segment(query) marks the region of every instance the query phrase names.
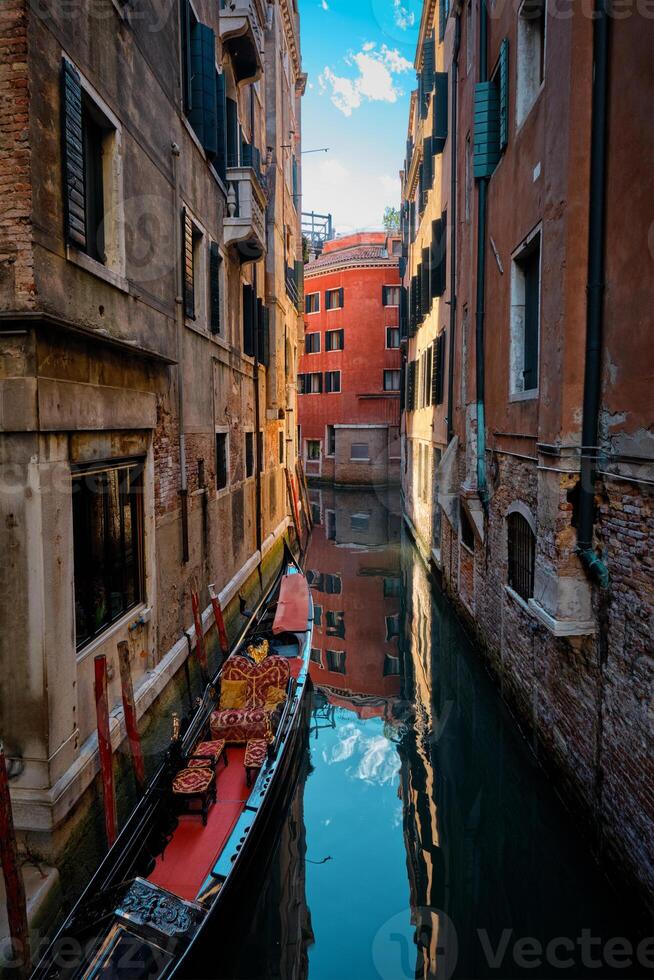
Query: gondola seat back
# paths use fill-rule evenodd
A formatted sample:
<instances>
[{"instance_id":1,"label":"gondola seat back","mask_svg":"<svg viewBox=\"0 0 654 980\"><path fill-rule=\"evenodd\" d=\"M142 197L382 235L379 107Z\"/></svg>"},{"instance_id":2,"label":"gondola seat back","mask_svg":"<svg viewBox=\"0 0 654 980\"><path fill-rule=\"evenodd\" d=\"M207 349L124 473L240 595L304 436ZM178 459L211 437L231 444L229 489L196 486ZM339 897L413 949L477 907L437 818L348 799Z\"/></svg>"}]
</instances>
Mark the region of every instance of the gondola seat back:
<instances>
[{"instance_id":1,"label":"gondola seat back","mask_svg":"<svg viewBox=\"0 0 654 980\"><path fill-rule=\"evenodd\" d=\"M210 724L213 739L223 739L230 744L245 744L252 739L272 740L275 721L274 717L277 706L284 699L290 675L289 663L285 657L270 656L260 664L255 664L243 657L235 656L227 661L221 674L221 697L219 709L212 713ZM223 694L234 690L241 689L239 704L228 704Z\"/></svg>"}]
</instances>

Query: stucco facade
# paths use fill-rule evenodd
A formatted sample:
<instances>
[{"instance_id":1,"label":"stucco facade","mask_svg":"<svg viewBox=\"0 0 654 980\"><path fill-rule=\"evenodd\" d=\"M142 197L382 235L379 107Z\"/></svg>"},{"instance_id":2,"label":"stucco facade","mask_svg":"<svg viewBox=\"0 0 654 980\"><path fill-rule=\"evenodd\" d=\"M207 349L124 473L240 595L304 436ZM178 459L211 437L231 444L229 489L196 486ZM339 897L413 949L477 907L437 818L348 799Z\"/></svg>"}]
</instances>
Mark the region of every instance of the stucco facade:
<instances>
[{"instance_id":1,"label":"stucco facade","mask_svg":"<svg viewBox=\"0 0 654 980\"><path fill-rule=\"evenodd\" d=\"M608 18L606 180L591 194L593 80L600 55L592 17L575 3L568 17L557 16L546 4L497 7L483 24L478 2L459 5L424 4L416 64L421 84L412 101L407 159L403 173L406 313L404 331L406 411L403 415L403 489L411 531L482 644L506 694L539 753L593 833L598 852L640 887L649 903L654 892L654 806L645 788L651 781L653 751L651 638L654 610L654 575L646 556L651 534L651 400L645 390L654 362L653 348L644 331L652 304L651 219L642 195L652 195L652 175L645 163L654 149L645 93L652 90L652 21L635 11L623 19ZM584 447L582 436L589 368L586 335L596 307L601 313L598 434ZM433 234L432 221L446 215L445 247L427 256L431 273L445 254L446 270L423 304L411 305L411 283ZM440 388L422 394L423 354L439 330L443 336ZM600 195L604 203L603 279L593 273L591 221ZM580 538L584 493L594 511L590 546ZM425 162L425 136L437 138L433 163ZM590 459L592 478L581 486L582 458ZM439 107L444 125L432 124Z\"/></svg>"},{"instance_id":2,"label":"stucco facade","mask_svg":"<svg viewBox=\"0 0 654 980\"><path fill-rule=\"evenodd\" d=\"M185 661L195 645L189 589L198 588L207 631L213 624L207 586L213 583L227 609L239 590L249 591L261 559L272 560L288 524L284 466L295 466L297 344L302 332L299 217L302 72L297 9L285 0L268 5L242 0L226 9L208 0L169 5L41 4L9 0L0 22L2 101L0 109L0 447L3 489L0 546L2 551L0 732L9 761L15 824L29 852L57 861L94 798L98 763L93 683L94 656L103 652L108 660L112 738L117 748L123 737L117 642L129 642L138 714L152 726L169 687L179 689ZM215 114L199 113L195 81L200 68L216 88ZM92 558L95 539L104 541L102 583ZM206 43L201 66L194 63L198 35Z\"/></svg>"},{"instance_id":3,"label":"stucco facade","mask_svg":"<svg viewBox=\"0 0 654 980\"><path fill-rule=\"evenodd\" d=\"M305 265L305 344L300 361L299 434L306 473L310 478L345 485L372 484L385 485L399 482L399 300L398 241L378 231L345 236L326 243L322 255Z\"/></svg>"}]
</instances>

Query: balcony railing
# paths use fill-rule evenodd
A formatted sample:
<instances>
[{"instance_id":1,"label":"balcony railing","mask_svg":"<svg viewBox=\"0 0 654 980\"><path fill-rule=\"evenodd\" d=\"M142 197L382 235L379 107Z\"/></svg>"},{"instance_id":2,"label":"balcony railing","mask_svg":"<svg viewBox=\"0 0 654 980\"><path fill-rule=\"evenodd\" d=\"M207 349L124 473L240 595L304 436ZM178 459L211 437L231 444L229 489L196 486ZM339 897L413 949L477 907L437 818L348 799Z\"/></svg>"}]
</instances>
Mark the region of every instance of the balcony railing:
<instances>
[{"instance_id":1,"label":"balcony railing","mask_svg":"<svg viewBox=\"0 0 654 980\"><path fill-rule=\"evenodd\" d=\"M262 76L264 64L264 40L265 8L262 0L220 0L220 36L224 47L230 55L237 82L254 81Z\"/></svg>"},{"instance_id":2,"label":"balcony railing","mask_svg":"<svg viewBox=\"0 0 654 980\"><path fill-rule=\"evenodd\" d=\"M227 215L224 222L225 246L236 248L243 261L253 261L262 257L266 248L266 223L265 219L266 199L262 183L259 151L247 144L243 144L238 166L230 166L235 161L228 161L227 174L228 197L227 202Z\"/></svg>"}]
</instances>

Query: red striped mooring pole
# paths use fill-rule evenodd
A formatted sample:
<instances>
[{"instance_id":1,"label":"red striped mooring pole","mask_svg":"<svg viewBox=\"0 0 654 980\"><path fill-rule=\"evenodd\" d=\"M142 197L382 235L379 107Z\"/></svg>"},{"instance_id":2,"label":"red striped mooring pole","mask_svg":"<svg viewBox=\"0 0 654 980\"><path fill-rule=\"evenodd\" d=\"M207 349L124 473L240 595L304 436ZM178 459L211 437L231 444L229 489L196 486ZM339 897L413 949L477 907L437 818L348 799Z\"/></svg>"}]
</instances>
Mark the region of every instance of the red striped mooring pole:
<instances>
[{"instance_id":1,"label":"red striped mooring pole","mask_svg":"<svg viewBox=\"0 0 654 980\"><path fill-rule=\"evenodd\" d=\"M18 859L17 846L9 789L9 782L3 746L0 741L0 859L5 883L11 954L15 966L22 975L28 976L30 972L29 934L24 883Z\"/></svg>"},{"instance_id":2,"label":"red striped mooring pole","mask_svg":"<svg viewBox=\"0 0 654 980\"><path fill-rule=\"evenodd\" d=\"M121 681L122 700L129 747L133 770L138 789L141 794L145 793L146 785L145 768L138 726L131 672L129 646L125 640L118 643L118 651Z\"/></svg>"},{"instance_id":3,"label":"red striped mooring pole","mask_svg":"<svg viewBox=\"0 0 654 980\"><path fill-rule=\"evenodd\" d=\"M95 660L95 693L99 751L103 786L103 800L107 840L110 847L114 844L117 836L117 829L112 750L110 732L107 681L107 667L105 655L96 655Z\"/></svg>"}]
</instances>

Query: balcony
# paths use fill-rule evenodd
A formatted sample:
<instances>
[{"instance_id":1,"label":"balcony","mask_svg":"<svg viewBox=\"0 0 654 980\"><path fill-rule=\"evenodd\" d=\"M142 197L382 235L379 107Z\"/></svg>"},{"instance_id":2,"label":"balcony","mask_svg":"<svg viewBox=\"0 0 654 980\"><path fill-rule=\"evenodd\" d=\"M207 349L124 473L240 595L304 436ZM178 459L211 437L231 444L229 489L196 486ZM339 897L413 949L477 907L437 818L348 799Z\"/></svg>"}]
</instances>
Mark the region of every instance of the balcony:
<instances>
[{"instance_id":1,"label":"balcony","mask_svg":"<svg viewBox=\"0 0 654 980\"><path fill-rule=\"evenodd\" d=\"M224 47L230 57L237 82L254 82L262 76L264 65L264 37L265 9L261 0L220 0L220 37Z\"/></svg>"},{"instance_id":2,"label":"balcony","mask_svg":"<svg viewBox=\"0 0 654 980\"><path fill-rule=\"evenodd\" d=\"M256 261L264 255L266 247L266 223L265 219L266 199L258 170L255 166L248 165L242 155L239 166L228 166L227 171L227 213L224 223L224 234L225 246L235 248L243 261Z\"/></svg>"}]
</instances>

